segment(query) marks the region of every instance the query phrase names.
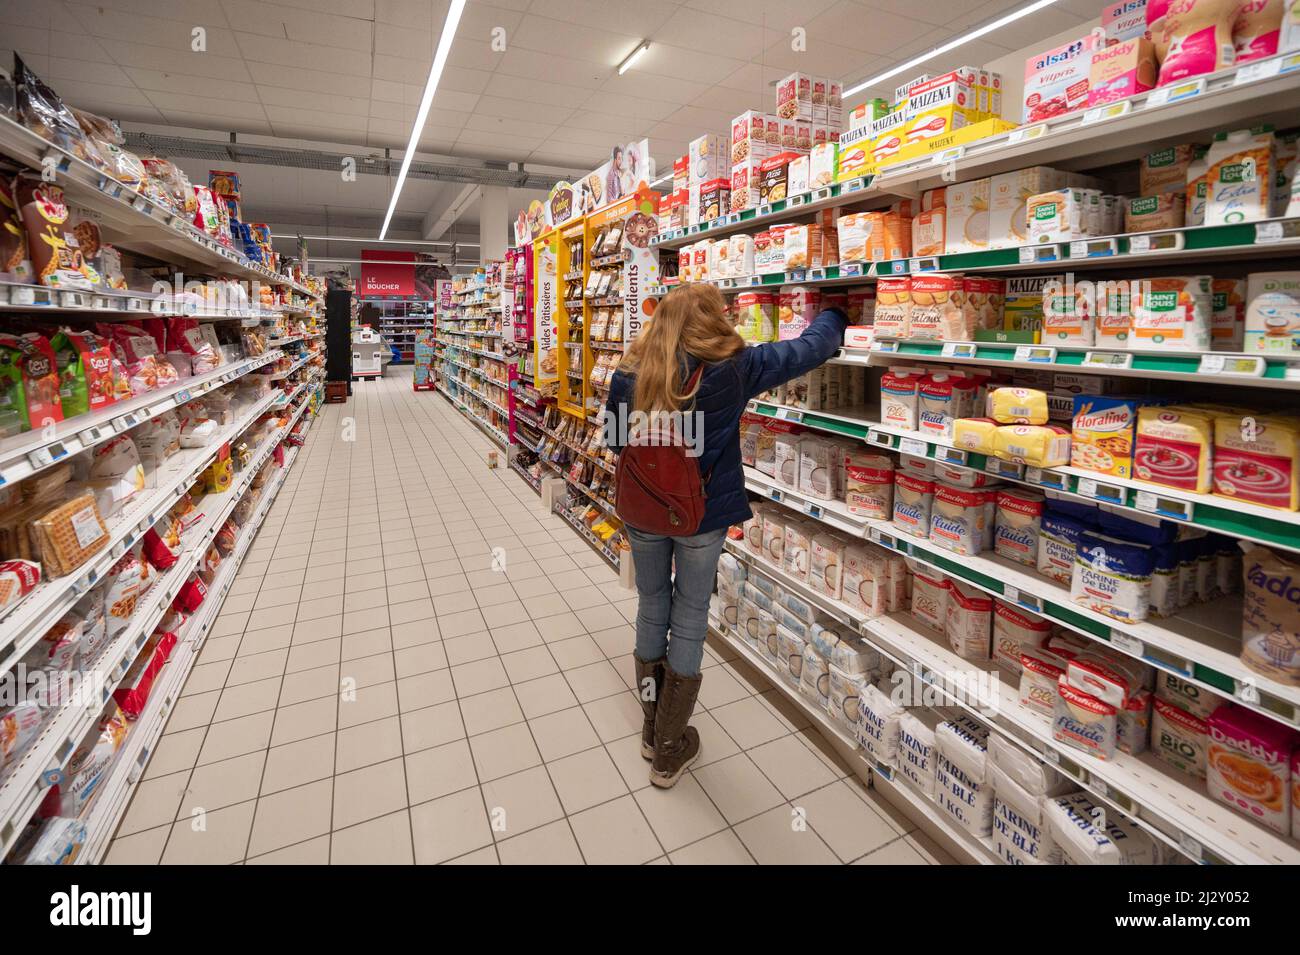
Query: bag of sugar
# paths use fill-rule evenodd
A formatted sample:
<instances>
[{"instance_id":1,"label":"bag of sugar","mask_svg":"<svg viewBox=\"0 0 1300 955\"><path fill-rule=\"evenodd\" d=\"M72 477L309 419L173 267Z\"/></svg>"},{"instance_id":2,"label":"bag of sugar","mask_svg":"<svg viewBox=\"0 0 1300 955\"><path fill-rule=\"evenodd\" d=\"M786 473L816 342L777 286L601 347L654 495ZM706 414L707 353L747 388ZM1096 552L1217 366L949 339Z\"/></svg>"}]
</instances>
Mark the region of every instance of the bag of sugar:
<instances>
[{"instance_id":1,"label":"bag of sugar","mask_svg":"<svg viewBox=\"0 0 1300 955\"><path fill-rule=\"evenodd\" d=\"M988 729L969 717L964 715L937 725L935 732L936 756L936 797L940 807L973 835L984 838L991 834L993 803L991 787L987 784L987 751Z\"/></svg>"},{"instance_id":2,"label":"bag of sugar","mask_svg":"<svg viewBox=\"0 0 1300 955\"><path fill-rule=\"evenodd\" d=\"M1251 669L1287 685L1300 686L1300 563L1256 544L1240 542L1244 552L1243 571L1242 661Z\"/></svg>"},{"instance_id":3,"label":"bag of sugar","mask_svg":"<svg viewBox=\"0 0 1300 955\"><path fill-rule=\"evenodd\" d=\"M993 599L983 591L956 579L949 579L946 603L945 630L950 647L962 659L981 662L990 660L990 639L993 610Z\"/></svg>"},{"instance_id":4,"label":"bag of sugar","mask_svg":"<svg viewBox=\"0 0 1300 955\"><path fill-rule=\"evenodd\" d=\"M864 749L874 761L891 766L896 764L898 752L899 721L905 710L895 703L875 686L867 686L862 691L859 701L858 737Z\"/></svg>"},{"instance_id":5,"label":"bag of sugar","mask_svg":"<svg viewBox=\"0 0 1300 955\"><path fill-rule=\"evenodd\" d=\"M935 797L936 783L936 766L935 730L939 721L939 715L931 709L921 708L904 712L899 723L899 741L898 766L901 776L931 800Z\"/></svg>"},{"instance_id":6,"label":"bag of sugar","mask_svg":"<svg viewBox=\"0 0 1300 955\"><path fill-rule=\"evenodd\" d=\"M1130 820L1104 806L1098 806L1088 794L1081 792L1044 801L1045 825L1053 845L1061 852L1061 863L1085 865L1154 865L1160 863L1160 854L1154 838Z\"/></svg>"}]
</instances>

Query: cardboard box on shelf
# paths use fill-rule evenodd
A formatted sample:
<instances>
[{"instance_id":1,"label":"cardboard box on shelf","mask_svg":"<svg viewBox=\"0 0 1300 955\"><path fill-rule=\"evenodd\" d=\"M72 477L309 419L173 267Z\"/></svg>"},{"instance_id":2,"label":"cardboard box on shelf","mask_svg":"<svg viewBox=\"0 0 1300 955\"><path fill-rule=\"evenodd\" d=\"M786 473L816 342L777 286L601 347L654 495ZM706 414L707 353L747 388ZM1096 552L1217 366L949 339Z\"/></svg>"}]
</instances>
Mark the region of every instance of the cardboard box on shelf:
<instances>
[{"instance_id":1,"label":"cardboard box on shelf","mask_svg":"<svg viewBox=\"0 0 1300 955\"><path fill-rule=\"evenodd\" d=\"M731 123L731 141L730 162L733 166L751 159L763 160L771 154L767 140L766 121L766 114L750 110L743 113L733 119Z\"/></svg>"},{"instance_id":2,"label":"cardboard box on shelf","mask_svg":"<svg viewBox=\"0 0 1300 955\"><path fill-rule=\"evenodd\" d=\"M982 119L977 106L978 96L975 85L976 72L953 71L913 87L910 92L904 113L908 120L904 139L910 144L934 138L976 123Z\"/></svg>"},{"instance_id":3,"label":"cardboard box on shelf","mask_svg":"<svg viewBox=\"0 0 1300 955\"><path fill-rule=\"evenodd\" d=\"M710 221L728 213L730 209L730 196L731 186L729 178L720 178L700 185L700 221Z\"/></svg>"},{"instance_id":4,"label":"cardboard box on shelf","mask_svg":"<svg viewBox=\"0 0 1300 955\"><path fill-rule=\"evenodd\" d=\"M1068 173L1045 166L1037 166L1012 172L995 175L990 181L989 230L989 248L1001 248L1023 245L1029 240L1026 213L1028 199L1032 196L1062 188L1066 185Z\"/></svg>"},{"instance_id":5,"label":"cardboard box on shelf","mask_svg":"<svg viewBox=\"0 0 1300 955\"><path fill-rule=\"evenodd\" d=\"M1026 62L1022 119L1026 123L1039 122L1086 107L1087 103L1092 57L1096 44L1096 38L1090 34L1031 57Z\"/></svg>"},{"instance_id":6,"label":"cardboard box on shelf","mask_svg":"<svg viewBox=\"0 0 1300 955\"><path fill-rule=\"evenodd\" d=\"M812 100L811 123L825 125L827 121L827 89L829 81L826 77L817 77L812 79Z\"/></svg>"},{"instance_id":7,"label":"cardboard box on shelf","mask_svg":"<svg viewBox=\"0 0 1300 955\"><path fill-rule=\"evenodd\" d=\"M1147 0L1124 0L1106 6L1101 13L1101 25L1107 43L1117 43L1145 36L1148 28L1147 17Z\"/></svg>"},{"instance_id":8,"label":"cardboard box on shelf","mask_svg":"<svg viewBox=\"0 0 1300 955\"><path fill-rule=\"evenodd\" d=\"M760 161L753 159L732 167L731 174L730 212L739 212L757 206L760 201Z\"/></svg>"},{"instance_id":9,"label":"cardboard box on shelf","mask_svg":"<svg viewBox=\"0 0 1300 955\"><path fill-rule=\"evenodd\" d=\"M1094 50L1091 62L1087 105L1092 106L1113 102L1155 88L1158 66L1153 46L1149 40L1139 37Z\"/></svg>"},{"instance_id":10,"label":"cardboard box on shelf","mask_svg":"<svg viewBox=\"0 0 1300 955\"><path fill-rule=\"evenodd\" d=\"M689 156L682 156L674 161L673 170L673 192L684 192L688 189L689 183L689 179L690 161Z\"/></svg>"},{"instance_id":11,"label":"cardboard box on shelf","mask_svg":"<svg viewBox=\"0 0 1300 955\"><path fill-rule=\"evenodd\" d=\"M843 122L842 85L839 81L831 79L827 81L827 117L826 124L833 134L838 133L842 126Z\"/></svg>"},{"instance_id":12,"label":"cardboard box on shelf","mask_svg":"<svg viewBox=\"0 0 1300 955\"><path fill-rule=\"evenodd\" d=\"M900 104L906 102L910 91L912 87L928 81L932 78L931 74L925 73L911 79L896 87L894 93L894 102Z\"/></svg>"},{"instance_id":13,"label":"cardboard box on shelf","mask_svg":"<svg viewBox=\"0 0 1300 955\"><path fill-rule=\"evenodd\" d=\"M760 203L770 203L785 200L789 194L788 185L790 163L799 156L794 152L783 152L764 160L759 164L760 178Z\"/></svg>"},{"instance_id":14,"label":"cardboard box on shelf","mask_svg":"<svg viewBox=\"0 0 1300 955\"><path fill-rule=\"evenodd\" d=\"M809 160L808 186L812 189L828 186L836 181L837 167L837 144L829 143L821 145L815 145L810 153Z\"/></svg>"},{"instance_id":15,"label":"cardboard box on shelf","mask_svg":"<svg viewBox=\"0 0 1300 955\"><path fill-rule=\"evenodd\" d=\"M856 129L869 126L876 120L889 114L891 110L889 105L883 98L876 98L856 106L849 114L849 129Z\"/></svg>"},{"instance_id":16,"label":"cardboard box on shelf","mask_svg":"<svg viewBox=\"0 0 1300 955\"><path fill-rule=\"evenodd\" d=\"M988 248L990 236L990 218L989 213L991 178L984 178L948 186L945 192L945 254L978 251Z\"/></svg>"},{"instance_id":17,"label":"cardboard box on shelf","mask_svg":"<svg viewBox=\"0 0 1300 955\"><path fill-rule=\"evenodd\" d=\"M777 114L783 119L795 119L811 123L813 119L813 78L805 73L796 72L778 81L776 94Z\"/></svg>"}]
</instances>

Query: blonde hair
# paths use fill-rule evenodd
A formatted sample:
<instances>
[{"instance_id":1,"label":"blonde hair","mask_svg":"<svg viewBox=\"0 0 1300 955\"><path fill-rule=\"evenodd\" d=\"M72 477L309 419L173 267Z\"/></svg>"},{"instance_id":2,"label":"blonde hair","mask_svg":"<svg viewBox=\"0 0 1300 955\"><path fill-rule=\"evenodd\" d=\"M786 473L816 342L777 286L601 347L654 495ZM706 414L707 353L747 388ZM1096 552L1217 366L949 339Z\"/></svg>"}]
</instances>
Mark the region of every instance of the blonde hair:
<instances>
[{"instance_id":1,"label":"blonde hair","mask_svg":"<svg viewBox=\"0 0 1300 955\"><path fill-rule=\"evenodd\" d=\"M620 370L635 376L634 410L646 412L679 410L694 394L686 392L681 366L684 355L690 355L708 364L723 361L741 351L746 346L728 315L725 299L715 286L704 284L688 284L673 289L657 305L647 328L629 347L619 365Z\"/></svg>"}]
</instances>

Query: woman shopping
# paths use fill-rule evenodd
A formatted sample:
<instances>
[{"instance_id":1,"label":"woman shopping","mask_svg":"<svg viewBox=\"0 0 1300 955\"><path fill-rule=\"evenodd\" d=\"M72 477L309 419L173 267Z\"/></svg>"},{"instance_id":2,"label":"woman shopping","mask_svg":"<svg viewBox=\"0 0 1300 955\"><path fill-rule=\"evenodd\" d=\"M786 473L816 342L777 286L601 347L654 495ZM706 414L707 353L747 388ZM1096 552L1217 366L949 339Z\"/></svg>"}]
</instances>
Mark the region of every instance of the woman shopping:
<instances>
[{"instance_id":1,"label":"woman shopping","mask_svg":"<svg viewBox=\"0 0 1300 955\"><path fill-rule=\"evenodd\" d=\"M798 339L747 347L729 319L722 294L712 285L692 284L673 289L659 304L648 327L627 350L613 379L606 411L605 442L619 454L618 483L619 515L627 526L639 599L634 660L643 713L642 756L652 760L650 782L670 789L699 755L698 731L688 725L699 691L709 601L727 528L752 517L744 485L739 438L740 419L750 398L824 364L841 344L848 317L838 309L823 310ZM664 447L666 428L675 432L677 447Z\"/></svg>"}]
</instances>

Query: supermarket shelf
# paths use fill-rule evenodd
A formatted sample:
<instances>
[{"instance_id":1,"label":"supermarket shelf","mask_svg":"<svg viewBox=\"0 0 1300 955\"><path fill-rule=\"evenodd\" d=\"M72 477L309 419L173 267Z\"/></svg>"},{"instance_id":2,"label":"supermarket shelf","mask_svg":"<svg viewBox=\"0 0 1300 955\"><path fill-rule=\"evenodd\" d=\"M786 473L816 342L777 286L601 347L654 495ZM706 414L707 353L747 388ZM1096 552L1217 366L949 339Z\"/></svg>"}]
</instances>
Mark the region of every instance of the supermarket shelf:
<instances>
[{"instance_id":1,"label":"supermarket shelf","mask_svg":"<svg viewBox=\"0 0 1300 955\"><path fill-rule=\"evenodd\" d=\"M808 427L867 440L870 429L878 424L879 410L872 408L854 408L838 409L832 412L811 411L791 406L753 400L747 404L747 412L803 425Z\"/></svg>"},{"instance_id":2,"label":"supermarket shelf","mask_svg":"<svg viewBox=\"0 0 1300 955\"><path fill-rule=\"evenodd\" d=\"M1300 844L1275 834L1211 799L1203 790L1205 784L1187 781L1149 754L1133 756L1119 752L1113 761L1105 761L1054 741L1050 720L1020 705L1018 689L1000 672L983 670L953 653L940 633L932 631L906 613L869 619L840 601L834 600L787 576L783 571L735 542L727 541L726 548L742 561L809 600L833 618L854 628L862 637L914 677L914 681L941 694L948 704L958 706L1047 762L1107 804L1116 807L1166 843L1195 861L1246 864L1295 864L1300 862Z\"/></svg>"},{"instance_id":3,"label":"supermarket shelf","mask_svg":"<svg viewBox=\"0 0 1300 955\"><path fill-rule=\"evenodd\" d=\"M103 689L60 710L18 759L0 786L0 847L7 853L69 758L91 727L184 582L200 562L213 538L250 484L254 474L288 433L302 411L301 407L287 425L265 438L252 461L228 491L206 496L199 504L199 510L210 504L216 505L203 521L186 535L188 544L175 565L151 586L137 606L131 623L85 672L104 674Z\"/></svg>"},{"instance_id":4,"label":"supermarket shelf","mask_svg":"<svg viewBox=\"0 0 1300 955\"><path fill-rule=\"evenodd\" d=\"M1115 649L1290 726L1300 729L1300 688L1283 684L1248 668L1241 660L1240 599L1224 599L1196 605L1172 618L1150 620L1135 624L1123 623L1074 603L1070 588L989 550L976 555L959 555L922 538L911 537L890 522L852 514L843 501L821 501L781 487L762 473L746 468L746 486L750 491L853 535L904 554L1091 639L1102 640Z\"/></svg>"},{"instance_id":5,"label":"supermarket shelf","mask_svg":"<svg viewBox=\"0 0 1300 955\"><path fill-rule=\"evenodd\" d=\"M839 356L841 363L883 365L903 359L1014 368L1060 370L1101 375L1177 381L1211 382L1236 387L1300 390L1300 353L1242 353L1163 350L1119 350L1102 347L1027 345L981 342L948 342L882 338L875 341L871 350L842 349Z\"/></svg>"},{"instance_id":6,"label":"supermarket shelf","mask_svg":"<svg viewBox=\"0 0 1300 955\"><path fill-rule=\"evenodd\" d=\"M590 341L589 346L592 350L601 351L608 351L620 353L624 351L624 342L594 341Z\"/></svg>"},{"instance_id":7,"label":"supermarket shelf","mask_svg":"<svg viewBox=\"0 0 1300 955\"><path fill-rule=\"evenodd\" d=\"M1168 86L1129 98L1123 114L1105 120L1091 111L1079 111L887 167L876 175L839 183L694 226L651 237L651 244L671 250L698 240L699 236L714 237L799 218L822 209L899 196L912 197L924 189L1038 165L1051 165L1068 169L1103 166L1134 158L1155 148L1221 127L1242 128L1270 121L1281 128L1291 125L1300 106L1300 83L1296 82L1300 53L1289 53L1215 73L1175 88L1183 91L1177 99Z\"/></svg>"},{"instance_id":8,"label":"supermarket shelf","mask_svg":"<svg viewBox=\"0 0 1300 955\"><path fill-rule=\"evenodd\" d=\"M1072 467L1041 468L1027 467L956 448L950 443L920 433L883 425L872 426L867 439L869 444L972 467L1002 479L1033 486L1051 497L1067 496L1192 525L1223 534L1300 552L1300 512L1285 511L1207 494L1198 494L1095 473Z\"/></svg>"},{"instance_id":9,"label":"supermarket shelf","mask_svg":"<svg viewBox=\"0 0 1300 955\"><path fill-rule=\"evenodd\" d=\"M504 449L509 446L509 439L505 432L495 427L476 415L463 403L440 385L435 389L447 398L497 444ZM478 396L476 392L470 392Z\"/></svg>"},{"instance_id":10,"label":"supermarket shelf","mask_svg":"<svg viewBox=\"0 0 1300 955\"><path fill-rule=\"evenodd\" d=\"M509 464L509 469L513 471L517 474L536 492L540 494L540 479L532 477L527 471L518 464L517 460L512 460Z\"/></svg>"},{"instance_id":11,"label":"supermarket shelf","mask_svg":"<svg viewBox=\"0 0 1300 955\"><path fill-rule=\"evenodd\" d=\"M193 270L196 274L227 273L289 287L317 301L311 290L288 277L256 263L240 252L221 245L192 226L186 217L156 204L67 151L54 145L10 119L0 116L0 152L36 169L43 169L48 158L57 172L57 181L70 199L98 214L100 226L114 244Z\"/></svg>"},{"instance_id":12,"label":"supermarket shelf","mask_svg":"<svg viewBox=\"0 0 1300 955\"><path fill-rule=\"evenodd\" d=\"M287 369L280 372L276 372L271 375L271 380L281 380L288 377L296 372L314 356L314 353L307 352L300 357Z\"/></svg>"},{"instance_id":13,"label":"supermarket shelf","mask_svg":"<svg viewBox=\"0 0 1300 955\"><path fill-rule=\"evenodd\" d=\"M237 421L222 429L209 446L181 458L179 453L167 459L158 469L155 488L142 493L120 514L108 520L108 544L104 549L70 573L56 577L46 577L3 618L5 636L0 645L0 673L6 672L19 661L86 591L97 583L118 559L164 516L192 483L215 458L222 444L235 438L263 414L276 406L284 396L274 392L256 403Z\"/></svg>"},{"instance_id":14,"label":"supermarket shelf","mask_svg":"<svg viewBox=\"0 0 1300 955\"><path fill-rule=\"evenodd\" d=\"M838 742L841 748L846 748L869 769L872 785L888 787L902 798L946 837L949 849L957 849L967 863L992 865L1002 864L991 844L974 836L954 823L951 817L941 811L937 803L918 792L890 767L872 760L861 748L858 740L832 719L827 712L790 684L776 671L767 657L757 651L731 629L721 629L711 622L709 632L766 676L771 684L780 691L815 723L819 732Z\"/></svg>"},{"instance_id":15,"label":"supermarket shelf","mask_svg":"<svg viewBox=\"0 0 1300 955\"><path fill-rule=\"evenodd\" d=\"M113 315L128 314L144 317L188 317L204 320L242 320L256 323L279 320L290 310L278 306L273 309L203 309L191 306L177 308L169 299L140 291L126 291L97 287L89 289L64 288L58 289L26 283L0 282L0 312L7 311L30 313L36 312L60 315L103 314Z\"/></svg>"},{"instance_id":16,"label":"supermarket shelf","mask_svg":"<svg viewBox=\"0 0 1300 955\"><path fill-rule=\"evenodd\" d=\"M31 431L0 440L0 486L23 480L73 455L111 439L120 433L180 405L205 392L254 371L284 356L278 351L271 352L222 366L204 375L184 379L174 385L115 403L102 411L75 416L55 425L52 436L48 436L44 429Z\"/></svg>"},{"instance_id":17,"label":"supermarket shelf","mask_svg":"<svg viewBox=\"0 0 1300 955\"><path fill-rule=\"evenodd\" d=\"M151 692L141 716L133 723L124 745L111 765L86 819L87 843L78 859L79 864L101 863L114 833L129 804L131 795L149 760L221 608L246 554L284 483L289 469L297 458L298 448L288 450L284 465L274 477L246 526L242 528L235 550L222 564L201 608L187 623ZM188 572L192 572L197 561L187 557ZM223 522L234 504L221 515ZM212 533L222 525L218 522L212 529Z\"/></svg>"},{"instance_id":18,"label":"supermarket shelf","mask_svg":"<svg viewBox=\"0 0 1300 955\"><path fill-rule=\"evenodd\" d=\"M598 537L578 519L570 514L568 508L558 501L554 508L554 513L567 523L601 555L616 571L619 566L619 558L617 553Z\"/></svg>"},{"instance_id":19,"label":"supermarket shelf","mask_svg":"<svg viewBox=\"0 0 1300 955\"><path fill-rule=\"evenodd\" d=\"M954 271L978 271L982 273L1036 273L1065 269L1072 271L1099 269L1131 270L1132 265L1191 265L1235 259L1256 260L1300 255L1300 218L1282 218L1232 225L1190 227L1150 232L1091 238L1074 242L1015 246L968 253L867 262L842 262L834 266L700 280L729 294L760 288L776 289L789 284L822 287L869 283L880 278ZM672 286L649 286L646 294L664 295Z\"/></svg>"}]
</instances>

